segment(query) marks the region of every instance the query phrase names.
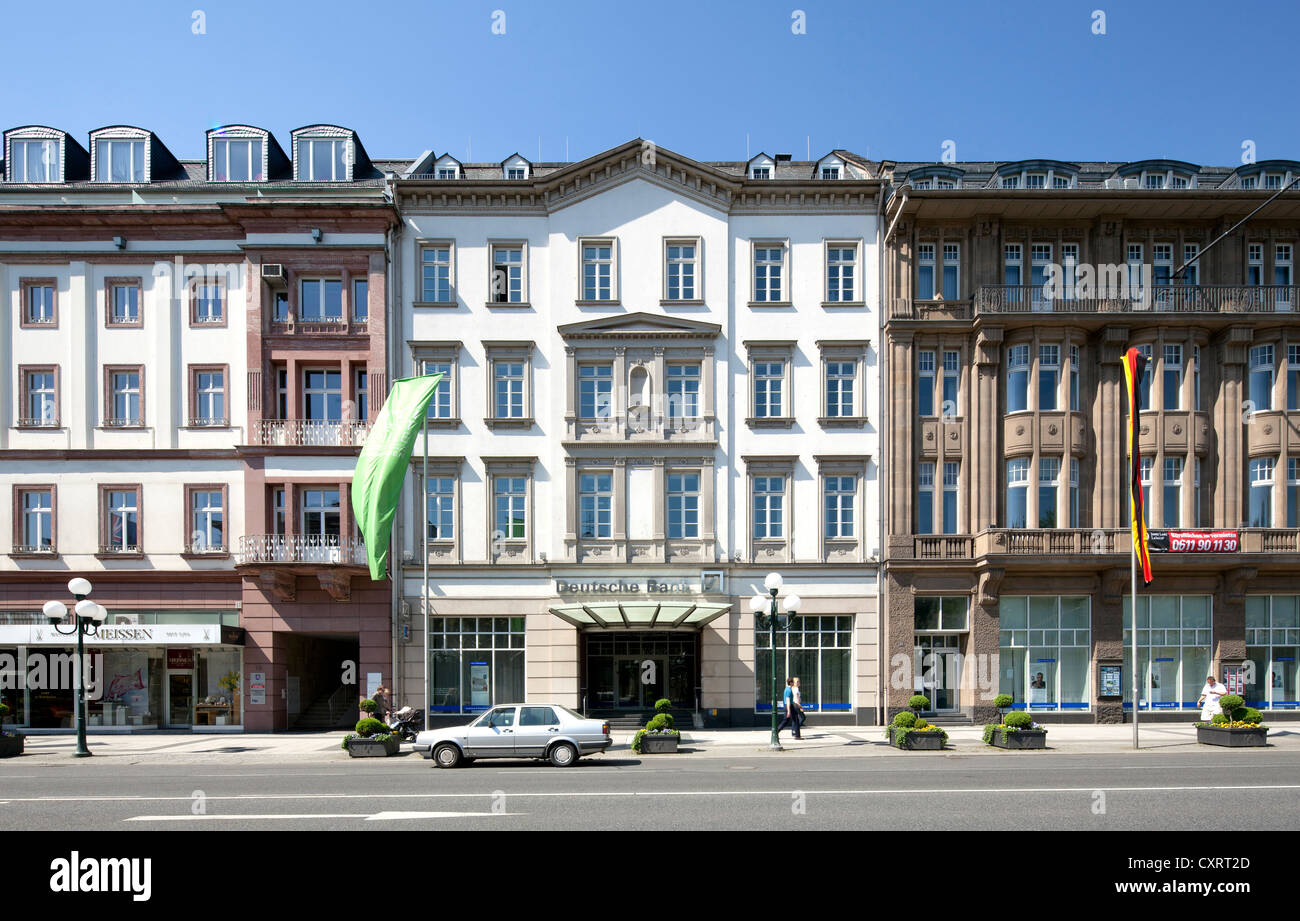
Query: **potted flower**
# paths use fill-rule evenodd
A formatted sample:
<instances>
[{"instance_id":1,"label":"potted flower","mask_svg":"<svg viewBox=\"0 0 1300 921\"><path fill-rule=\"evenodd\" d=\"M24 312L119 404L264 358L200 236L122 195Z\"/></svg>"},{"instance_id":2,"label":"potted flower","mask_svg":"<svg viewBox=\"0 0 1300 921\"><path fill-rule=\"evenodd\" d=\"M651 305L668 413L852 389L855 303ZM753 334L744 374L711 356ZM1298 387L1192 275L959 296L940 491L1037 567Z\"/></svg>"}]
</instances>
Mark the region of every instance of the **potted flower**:
<instances>
[{"instance_id":1,"label":"potted flower","mask_svg":"<svg viewBox=\"0 0 1300 921\"><path fill-rule=\"evenodd\" d=\"M341 747L347 751L351 757L382 757L396 755L400 749L400 737L380 720L368 717L357 722L354 734L348 734L343 740Z\"/></svg>"},{"instance_id":2,"label":"potted flower","mask_svg":"<svg viewBox=\"0 0 1300 921\"><path fill-rule=\"evenodd\" d=\"M1219 699L1224 712L1214 715L1209 723L1196 722L1198 743L1232 747L1260 747L1267 746L1268 727L1262 724L1262 715L1259 710L1244 705L1244 700L1240 695L1228 694Z\"/></svg>"},{"instance_id":3,"label":"potted flower","mask_svg":"<svg viewBox=\"0 0 1300 921\"><path fill-rule=\"evenodd\" d=\"M1025 711L1004 712L1014 704L1011 695L1001 694L994 698L994 706L999 710L1000 722L995 724L988 724L984 727L983 742L1004 749L1022 750L1027 749L1044 749L1047 730L1034 723L1031 715Z\"/></svg>"},{"instance_id":4,"label":"potted flower","mask_svg":"<svg viewBox=\"0 0 1300 921\"><path fill-rule=\"evenodd\" d=\"M681 733L673 728L674 722L672 715L668 712L671 706L671 700L661 699L655 703L655 714L648 722L645 727L637 731L631 744L632 751L639 754L677 753Z\"/></svg>"},{"instance_id":5,"label":"potted flower","mask_svg":"<svg viewBox=\"0 0 1300 921\"><path fill-rule=\"evenodd\" d=\"M8 705L0 701L0 757L9 757L23 754L24 737L21 733L4 731L3 726L4 720L11 710Z\"/></svg>"},{"instance_id":6,"label":"potted flower","mask_svg":"<svg viewBox=\"0 0 1300 921\"><path fill-rule=\"evenodd\" d=\"M928 698L923 695L914 695L909 700L908 705L909 709L896 714L891 723L887 728L886 735L892 745L904 750L941 750L948 739L947 733L940 728L931 724L919 715L920 711L928 709L930 703Z\"/></svg>"}]
</instances>

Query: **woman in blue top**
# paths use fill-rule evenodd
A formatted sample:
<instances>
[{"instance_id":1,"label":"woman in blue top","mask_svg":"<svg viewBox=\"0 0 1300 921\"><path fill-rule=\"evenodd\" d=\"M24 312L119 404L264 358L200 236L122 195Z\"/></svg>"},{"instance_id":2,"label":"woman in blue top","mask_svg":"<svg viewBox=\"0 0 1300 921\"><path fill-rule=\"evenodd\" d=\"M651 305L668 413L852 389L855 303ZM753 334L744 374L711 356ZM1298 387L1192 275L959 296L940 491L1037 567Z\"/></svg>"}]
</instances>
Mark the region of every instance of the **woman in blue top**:
<instances>
[{"instance_id":1,"label":"woman in blue top","mask_svg":"<svg viewBox=\"0 0 1300 921\"><path fill-rule=\"evenodd\" d=\"M795 740L801 740L800 727L800 722L797 715L797 706L793 686L794 678L787 678L786 682L787 686L784 693L784 702L785 716L777 728L778 741L780 731L788 725L792 727L792 735Z\"/></svg>"}]
</instances>

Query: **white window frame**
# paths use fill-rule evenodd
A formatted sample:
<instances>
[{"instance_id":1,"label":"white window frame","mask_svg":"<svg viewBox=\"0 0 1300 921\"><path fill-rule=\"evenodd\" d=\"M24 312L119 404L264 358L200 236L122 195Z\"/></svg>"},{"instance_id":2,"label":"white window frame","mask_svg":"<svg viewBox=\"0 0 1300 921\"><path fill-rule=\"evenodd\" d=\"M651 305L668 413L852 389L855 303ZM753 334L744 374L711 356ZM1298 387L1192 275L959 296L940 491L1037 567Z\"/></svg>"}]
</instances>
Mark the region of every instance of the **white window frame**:
<instances>
[{"instance_id":1,"label":"white window frame","mask_svg":"<svg viewBox=\"0 0 1300 921\"><path fill-rule=\"evenodd\" d=\"M794 341L746 341L745 345L748 355L748 395L749 415L746 421L751 427L774 426L790 427L793 423L794 377L792 368L796 346ZM781 377L764 377L781 383L781 415L758 415L757 382L756 365L770 363L777 361L783 362Z\"/></svg>"},{"instance_id":2,"label":"white window frame","mask_svg":"<svg viewBox=\"0 0 1300 921\"><path fill-rule=\"evenodd\" d=\"M423 342L412 344L413 372L421 376L430 373L429 364L446 365L447 369L425 412L433 411L435 415L428 415L427 424L432 428L458 428L461 423L459 401L460 388L459 383L460 354L463 344L459 341ZM441 411L445 404L446 412Z\"/></svg>"},{"instance_id":3,"label":"white window frame","mask_svg":"<svg viewBox=\"0 0 1300 921\"><path fill-rule=\"evenodd\" d=\"M861 261L861 240L826 240L823 245L824 265L824 303L831 305L858 305L865 304L862 273L859 269ZM842 254L847 250L852 256L847 262L838 257L832 262L832 253ZM844 276L846 269L849 274L848 284L850 296L844 297L845 282Z\"/></svg>"},{"instance_id":4,"label":"white window frame","mask_svg":"<svg viewBox=\"0 0 1300 921\"><path fill-rule=\"evenodd\" d=\"M529 257L528 241L519 239L517 240L488 240L489 269L487 307L526 307L530 306L529 275L528 269ZM517 262L519 277L519 287L518 298L514 297L511 288L510 271L515 267L516 263L512 262L503 263L506 267L505 287L506 301L497 300L495 288L497 283L497 254L501 251L518 251L519 257Z\"/></svg>"},{"instance_id":5,"label":"white window frame","mask_svg":"<svg viewBox=\"0 0 1300 921\"><path fill-rule=\"evenodd\" d=\"M764 240L756 239L751 241L751 269L750 273L751 295L750 306L789 306L791 294L791 282L789 269L790 257L789 240L779 239ZM780 260L774 260L766 255L760 263L760 252L767 253L773 250L779 250ZM776 297L771 297L773 287L772 278L772 269L776 269L778 275ZM760 281L759 274L760 264L764 269L762 291L763 297L759 298L760 290Z\"/></svg>"},{"instance_id":6,"label":"white window frame","mask_svg":"<svg viewBox=\"0 0 1300 921\"><path fill-rule=\"evenodd\" d=\"M456 278L456 248L455 241L450 239L419 239L417 243L418 260L417 265L420 297L413 306L455 306L458 302ZM430 293L425 284L425 268L430 265L437 267L447 266L447 300L426 300L426 295ZM447 253L445 261L439 260L430 263L426 258L428 251L446 249ZM432 293L436 296L439 292L435 288Z\"/></svg>"},{"instance_id":7,"label":"white window frame","mask_svg":"<svg viewBox=\"0 0 1300 921\"><path fill-rule=\"evenodd\" d=\"M663 287L661 300L663 304L694 303L703 303L703 282L702 237L664 237L663 242ZM681 281L682 275L680 267L690 266L692 282L688 293ZM671 275L673 266L678 266L678 296L673 298L671 288ZM682 256L672 257L671 249L692 246L693 255L688 258Z\"/></svg>"},{"instance_id":8,"label":"white window frame","mask_svg":"<svg viewBox=\"0 0 1300 921\"><path fill-rule=\"evenodd\" d=\"M533 411L533 391L532 384L534 343L530 341L484 342L488 373L487 402L487 415L484 422L490 427L516 427L531 428L534 422ZM498 379L497 366L502 363L522 365L522 415L497 416L497 387Z\"/></svg>"},{"instance_id":9,"label":"white window frame","mask_svg":"<svg viewBox=\"0 0 1300 921\"><path fill-rule=\"evenodd\" d=\"M620 300L619 281L619 254L618 239L614 237L581 237L578 241L577 251L578 265L578 296L575 301L579 304L608 305L618 304ZM601 290L599 266L608 265L608 297L600 297ZM609 247L608 259L598 256L588 261L585 251L589 247ZM586 282L586 268L589 264L596 267L594 287L591 292L595 297L589 297Z\"/></svg>"}]
</instances>

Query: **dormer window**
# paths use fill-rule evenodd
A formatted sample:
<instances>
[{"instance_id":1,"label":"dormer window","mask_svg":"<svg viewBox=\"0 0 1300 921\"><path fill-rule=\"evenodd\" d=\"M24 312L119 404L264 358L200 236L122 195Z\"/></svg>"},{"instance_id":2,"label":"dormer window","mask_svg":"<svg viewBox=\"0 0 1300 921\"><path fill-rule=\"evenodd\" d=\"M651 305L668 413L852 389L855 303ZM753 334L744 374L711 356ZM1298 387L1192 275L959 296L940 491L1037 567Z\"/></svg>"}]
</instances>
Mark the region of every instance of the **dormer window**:
<instances>
[{"instance_id":1,"label":"dormer window","mask_svg":"<svg viewBox=\"0 0 1300 921\"><path fill-rule=\"evenodd\" d=\"M263 165L263 140L255 138L219 138L213 138L213 175L213 181L222 182L260 182L264 180Z\"/></svg>"},{"instance_id":2,"label":"dormer window","mask_svg":"<svg viewBox=\"0 0 1300 921\"><path fill-rule=\"evenodd\" d=\"M1046 186L1046 175L1043 173L1027 173L1025 176L1025 189L1044 189Z\"/></svg>"},{"instance_id":3,"label":"dormer window","mask_svg":"<svg viewBox=\"0 0 1300 921\"><path fill-rule=\"evenodd\" d=\"M1072 179L1068 176L1053 175L1052 184L1052 189L1067 189L1072 187Z\"/></svg>"},{"instance_id":4,"label":"dormer window","mask_svg":"<svg viewBox=\"0 0 1300 921\"><path fill-rule=\"evenodd\" d=\"M820 173L820 178L824 180L838 180L840 177L840 168L837 166L822 166Z\"/></svg>"},{"instance_id":5,"label":"dormer window","mask_svg":"<svg viewBox=\"0 0 1300 921\"><path fill-rule=\"evenodd\" d=\"M434 165L434 175L437 180L455 180L461 178L461 164L455 158L448 154L445 154L438 158Z\"/></svg>"},{"instance_id":6,"label":"dormer window","mask_svg":"<svg viewBox=\"0 0 1300 921\"><path fill-rule=\"evenodd\" d=\"M932 182L929 178L915 181L912 186L916 190L930 190L932 187Z\"/></svg>"},{"instance_id":7,"label":"dormer window","mask_svg":"<svg viewBox=\"0 0 1300 921\"><path fill-rule=\"evenodd\" d=\"M520 155L516 153L502 163L504 179L518 181L529 179L530 163ZM444 162L443 166L449 165Z\"/></svg>"},{"instance_id":8,"label":"dormer window","mask_svg":"<svg viewBox=\"0 0 1300 921\"><path fill-rule=\"evenodd\" d=\"M1002 182L1003 188L1010 189L1016 189L1020 187L1020 178L1017 174L1016 176L1011 176L1003 177Z\"/></svg>"},{"instance_id":9,"label":"dormer window","mask_svg":"<svg viewBox=\"0 0 1300 921\"><path fill-rule=\"evenodd\" d=\"M145 141L141 139L121 138L103 138L95 141L96 176L94 181L101 182L126 183L146 183Z\"/></svg>"},{"instance_id":10,"label":"dormer window","mask_svg":"<svg viewBox=\"0 0 1300 921\"><path fill-rule=\"evenodd\" d=\"M1165 183L1166 175L1159 173L1143 173L1143 189L1161 189L1165 188Z\"/></svg>"},{"instance_id":11,"label":"dormer window","mask_svg":"<svg viewBox=\"0 0 1300 921\"><path fill-rule=\"evenodd\" d=\"M54 183L62 181L62 158L61 141L54 139L13 139L11 143L11 161L8 165L7 172L9 181L25 183Z\"/></svg>"},{"instance_id":12,"label":"dormer window","mask_svg":"<svg viewBox=\"0 0 1300 921\"><path fill-rule=\"evenodd\" d=\"M771 166L756 166L751 169L751 179L760 180L766 180L771 179Z\"/></svg>"},{"instance_id":13,"label":"dormer window","mask_svg":"<svg viewBox=\"0 0 1300 921\"><path fill-rule=\"evenodd\" d=\"M1176 189L1185 189L1189 187L1189 181L1187 177L1176 175L1172 176L1171 188Z\"/></svg>"},{"instance_id":14,"label":"dormer window","mask_svg":"<svg viewBox=\"0 0 1300 921\"><path fill-rule=\"evenodd\" d=\"M956 189L956 181L949 179L936 179L935 184L935 189Z\"/></svg>"},{"instance_id":15,"label":"dormer window","mask_svg":"<svg viewBox=\"0 0 1300 921\"><path fill-rule=\"evenodd\" d=\"M506 180L523 180L527 178L525 167L506 167Z\"/></svg>"},{"instance_id":16,"label":"dormer window","mask_svg":"<svg viewBox=\"0 0 1300 921\"><path fill-rule=\"evenodd\" d=\"M1240 187L1244 190L1252 190L1258 187L1258 176L1248 176L1246 177L1242 177Z\"/></svg>"},{"instance_id":17,"label":"dormer window","mask_svg":"<svg viewBox=\"0 0 1300 921\"><path fill-rule=\"evenodd\" d=\"M313 139L304 139L298 141L299 178L306 181L346 181L348 177L349 140L345 138Z\"/></svg>"},{"instance_id":18,"label":"dormer window","mask_svg":"<svg viewBox=\"0 0 1300 921\"><path fill-rule=\"evenodd\" d=\"M1264 178L1264 188L1270 190L1277 190L1283 187L1283 176L1279 173L1267 173Z\"/></svg>"},{"instance_id":19,"label":"dormer window","mask_svg":"<svg viewBox=\"0 0 1300 921\"><path fill-rule=\"evenodd\" d=\"M441 180L453 180L457 178L458 171L456 167L439 167L437 171L437 178Z\"/></svg>"}]
</instances>

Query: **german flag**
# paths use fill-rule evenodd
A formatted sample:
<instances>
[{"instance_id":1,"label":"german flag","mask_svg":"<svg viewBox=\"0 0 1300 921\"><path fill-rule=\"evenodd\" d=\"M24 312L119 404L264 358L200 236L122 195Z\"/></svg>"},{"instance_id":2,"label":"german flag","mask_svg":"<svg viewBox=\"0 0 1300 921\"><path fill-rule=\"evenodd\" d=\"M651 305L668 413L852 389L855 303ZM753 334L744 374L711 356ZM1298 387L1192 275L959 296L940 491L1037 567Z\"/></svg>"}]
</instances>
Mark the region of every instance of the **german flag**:
<instances>
[{"instance_id":1,"label":"german flag","mask_svg":"<svg viewBox=\"0 0 1300 921\"><path fill-rule=\"evenodd\" d=\"M1153 582L1149 554L1149 536L1146 523L1141 480L1140 435L1140 417L1138 393L1148 360L1137 348L1129 348L1123 359L1123 364L1128 396L1129 436L1128 440L1130 471L1129 483L1131 528L1133 543L1142 570L1144 585Z\"/></svg>"}]
</instances>

